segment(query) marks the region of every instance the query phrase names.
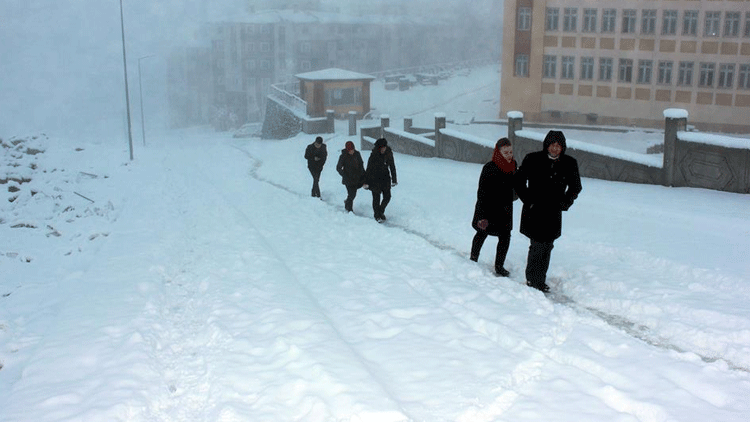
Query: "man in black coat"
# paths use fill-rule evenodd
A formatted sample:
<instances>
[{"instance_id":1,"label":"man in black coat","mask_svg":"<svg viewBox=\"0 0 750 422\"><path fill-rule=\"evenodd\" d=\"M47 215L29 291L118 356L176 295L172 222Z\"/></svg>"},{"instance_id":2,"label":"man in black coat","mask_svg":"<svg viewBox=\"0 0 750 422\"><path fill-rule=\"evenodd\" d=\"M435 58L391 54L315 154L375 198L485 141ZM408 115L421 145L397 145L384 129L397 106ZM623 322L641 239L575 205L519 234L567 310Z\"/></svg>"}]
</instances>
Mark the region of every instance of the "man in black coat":
<instances>
[{"instance_id":1,"label":"man in black coat","mask_svg":"<svg viewBox=\"0 0 750 422\"><path fill-rule=\"evenodd\" d=\"M544 139L542 151L530 153L526 156L516 174L514 182L516 192L523 203L520 231L530 239L530 245L527 262L526 273L527 285L545 292L550 291L545 280L550 261L554 241L561 236L562 218L562 211L566 211L570 208L582 189L577 162L574 158L566 155L566 140L563 132L550 130Z\"/></svg>"},{"instance_id":2,"label":"man in black coat","mask_svg":"<svg viewBox=\"0 0 750 422\"><path fill-rule=\"evenodd\" d=\"M320 198L321 195L319 185L319 181L322 170L327 158L327 149L323 141L322 137L318 136L313 143L307 146L304 156L308 163L308 168L313 178L312 197L316 197Z\"/></svg>"},{"instance_id":3,"label":"man in black coat","mask_svg":"<svg viewBox=\"0 0 750 422\"><path fill-rule=\"evenodd\" d=\"M387 146L387 139L381 138L375 142L374 147L369 158L365 174L365 181L364 188L371 190L373 198L373 207L375 219L379 222L386 220L384 213L386 207L390 201L391 197L391 187L397 186L397 178L395 164L391 148Z\"/></svg>"}]
</instances>

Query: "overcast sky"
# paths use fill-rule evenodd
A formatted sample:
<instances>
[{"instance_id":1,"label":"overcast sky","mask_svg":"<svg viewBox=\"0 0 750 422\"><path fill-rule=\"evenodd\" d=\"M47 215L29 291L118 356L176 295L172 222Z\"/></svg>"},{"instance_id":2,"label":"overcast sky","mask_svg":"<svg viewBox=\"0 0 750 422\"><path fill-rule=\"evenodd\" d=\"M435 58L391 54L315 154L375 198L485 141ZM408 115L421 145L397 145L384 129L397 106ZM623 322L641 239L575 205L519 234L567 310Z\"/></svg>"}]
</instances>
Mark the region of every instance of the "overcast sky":
<instances>
[{"instance_id":1,"label":"overcast sky","mask_svg":"<svg viewBox=\"0 0 750 422\"><path fill-rule=\"evenodd\" d=\"M108 133L120 137L126 133L124 83L119 0L40 0L0 1L0 119L0 137L6 138L42 132L52 135L100 136ZM133 127L140 129L138 87L138 58L155 55L141 61L145 108L147 126L162 125L166 111L164 58L170 44L191 40L200 21L207 14L234 12L246 3L242 0L207 1L203 0L123 0ZM432 0L433 4L455 4L456 0ZM346 5L355 0L328 0ZM369 0L369 4L375 4L390 0ZM481 0L482 8L493 0ZM480 2L474 2L471 6L480 7Z\"/></svg>"}]
</instances>

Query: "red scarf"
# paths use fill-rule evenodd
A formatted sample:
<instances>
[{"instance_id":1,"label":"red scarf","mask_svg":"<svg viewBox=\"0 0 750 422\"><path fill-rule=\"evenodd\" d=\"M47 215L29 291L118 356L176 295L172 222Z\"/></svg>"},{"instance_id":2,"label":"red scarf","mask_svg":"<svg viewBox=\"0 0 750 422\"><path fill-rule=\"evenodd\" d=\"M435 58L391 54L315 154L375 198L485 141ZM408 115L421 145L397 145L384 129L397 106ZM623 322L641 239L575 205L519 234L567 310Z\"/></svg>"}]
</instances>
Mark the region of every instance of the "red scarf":
<instances>
[{"instance_id":1,"label":"red scarf","mask_svg":"<svg viewBox=\"0 0 750 422\"><path fill-rule=\"evenodd\" d=\"M495 148L492 160L501 171L505 173L512 174L516 171L516 163L514 159L507 161L501 154L499 148Z\"/></svg>"}]
</instances>

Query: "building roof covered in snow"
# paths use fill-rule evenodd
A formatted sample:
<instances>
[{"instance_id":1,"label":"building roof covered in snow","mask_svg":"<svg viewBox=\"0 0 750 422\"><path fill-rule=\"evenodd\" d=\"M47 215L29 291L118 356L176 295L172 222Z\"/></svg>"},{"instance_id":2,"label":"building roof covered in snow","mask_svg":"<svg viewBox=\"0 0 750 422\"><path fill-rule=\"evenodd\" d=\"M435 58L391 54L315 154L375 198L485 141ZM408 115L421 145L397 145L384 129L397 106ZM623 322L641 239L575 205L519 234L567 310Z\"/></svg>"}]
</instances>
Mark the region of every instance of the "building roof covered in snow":
<instances>
[{"instance_id":1,"label":"building roof covered in snow","mask_svg":"<svg viewBox=\"0 0 750 422\"><path fill-rule=\"evenodd\" d=\"M376 78L370 75L346 70L337 68L329 68L327 69L297 74L295 77L304 80L322 81L341 80L372 80Z\"/></svg>"}]
</instances>

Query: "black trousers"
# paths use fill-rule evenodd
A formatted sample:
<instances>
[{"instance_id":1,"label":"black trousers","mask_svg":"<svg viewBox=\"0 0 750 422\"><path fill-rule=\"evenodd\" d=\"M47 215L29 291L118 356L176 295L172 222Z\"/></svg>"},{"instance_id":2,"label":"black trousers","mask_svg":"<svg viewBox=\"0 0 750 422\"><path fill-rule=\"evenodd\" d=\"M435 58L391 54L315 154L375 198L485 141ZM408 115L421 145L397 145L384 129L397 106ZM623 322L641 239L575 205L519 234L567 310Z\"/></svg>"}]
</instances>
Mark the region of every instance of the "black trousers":
<instances>
[{"instance_id":1,"label":"black trousers","mask_svg":"<svg viewBox=\"0 0 750 422\"><path fill-rule=\"evenodd\" d=\"M345 201L345 207L346 211L353 211L353 202L357 194L358 186L356 185L345 185L347 190L347 197Z\"/></svg>"},{"instance_id":2,"label":"black trousers","mask_svg":"<svg viewBox=\"0 0 750 422\"><path fill-rule=\"evenodd\" d=\"M322 170L322 168L320 169L310 168L309 166L309 170L313 178L312 193L311 193L313 197L320 197L321 195L319 186L319 182Z\"/></svg>"},{"instance_id":3,"label":"black trousers","mask_svg":"<svg viewBox=\"0 0 750 422\"><path fill-rule=\"evenodd\" d=\"M504 267L504 264L510 244L511 231L508 231L498 236L498 241L496 251L494 268L497 273L498 271ZM489 236L485 230L477 230L472 242L471 254L470 256L472 260L477 261L482 247L487 237Z\"/></svg>"},{"instance_id":4,"label":"black trousers","mask_svg":"<svg viewBox=\"0 0 750 422\"><path fill-rule=\"evenodd\" d=\"M384 188L372 187L371 185L370 189L372 193L373 199L372 203L374 214L376 218L384 215L384 211L391 199L391 190L390 185L386 185ZM382 202L381 199L381 193L382 195Z\"/></svg>"},{"instance_id":5,"label":"black trousers","mask_svg":"<svg viewBox=\"0 0 750 422\"><path fill-rule=\"evenodd\" d=\"M551 252L554 246L553 241L547 242L539 242L532 239L530 245L527 261L526 274L527 281L532 287L539 288L546 286L546 275L549 267L551 256Z\"/></svg>"}]
</instances>

